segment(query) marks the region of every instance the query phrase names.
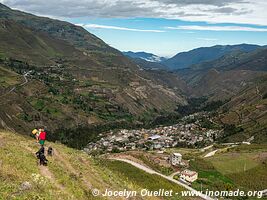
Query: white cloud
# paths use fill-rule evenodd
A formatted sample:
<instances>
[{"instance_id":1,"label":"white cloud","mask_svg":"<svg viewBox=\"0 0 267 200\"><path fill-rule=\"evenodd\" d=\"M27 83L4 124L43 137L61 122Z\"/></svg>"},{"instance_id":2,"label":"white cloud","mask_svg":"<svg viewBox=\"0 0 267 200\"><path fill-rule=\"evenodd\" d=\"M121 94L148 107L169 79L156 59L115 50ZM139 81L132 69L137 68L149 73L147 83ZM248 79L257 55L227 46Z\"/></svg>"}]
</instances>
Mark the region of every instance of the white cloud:
<instances>
[{"instance_id":1,"label":"white cloud","mask_svg":"<svg viewBox=\"0 0 267 200\"><path fill-rule=\"evenodd\" d=\"M199 40L212 41L217 41L219 39L215 38L196 38Z\"/></svg>"},{"instance_id":2,"label":"white cloud","mask_svg":"<svg viewBox=\"0 0 267 200\"><path fill-rule=\"evenodd\" d=\"M140 17L178 19L190 21L203 21L211 23L239 23L246 24L267 25L267 0L183 0L81 0L77 1L71 0L45 0L47 1L39 0L0 0L5 4L13 8L19 9L41 15L70 18L80 17L103 18L131 18Z\"/></svg>"},{"instance_id":3,"label":"white cloud","mask_svg":"<svg viewBox=\"0 0 267 200\"><path fill-rule=\"evenodd\" d=\"M186 26L168 27L164 27L167 29L171 29L176 30L174 29L181 30L186 30L209 31L246 31L263 32L267 32L267 28L258 28L243 26L202 26L195 25L191 26Z\"/></svg>"},{"instance_id":4,"label":"white cloud","mask_svg":"<svg viewBox=\"0 0 267 200\"><path fill-rule=\"evenodd\" d=\"M85 28L94 29L109 29L118 30L127 31L144 32L151 32L160 33L165 32L167 31L161 30L150 30L142 29L128 28L124 27L112 26L105 25L93 24L77 24L75 25L81 26Z\"/></svg>"}]
</instances>

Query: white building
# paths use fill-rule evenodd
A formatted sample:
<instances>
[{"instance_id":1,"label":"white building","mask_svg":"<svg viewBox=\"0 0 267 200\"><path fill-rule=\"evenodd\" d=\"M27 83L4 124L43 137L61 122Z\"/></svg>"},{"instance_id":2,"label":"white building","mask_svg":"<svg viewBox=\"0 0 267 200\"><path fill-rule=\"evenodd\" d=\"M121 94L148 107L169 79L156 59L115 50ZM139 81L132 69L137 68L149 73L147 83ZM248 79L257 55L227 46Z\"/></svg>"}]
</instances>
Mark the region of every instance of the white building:
<instances>
[{"instance_id":1,"label":"white building","mask_svg":"<svg viewBox=\"0 0 267 200\"><path fill-rule=\"evenodd\" d=\"M153 135L149 137L148 140L156 140L161 138L161 136L159 135Z\"/></svg>"},{"instance_id":2,"label":"white building","mask_svg":"<svg viewBox=\"0 0 267 200\"><path fill-rule=\"evenodd\" d=\"M191 183L198 179L198 174L197 172L186 169L187 170L182 171L180 177L182 179L186 181Z\"/></svg>"},{"instance_id":3,"label":"white building","mask_svg":"<svg viewBox=\"0 0 267 200\"><path fill-rule=\"evenodd\" d=\"M173 165L177 165L181 164L182 160L182 155L179 153L172 153L170 156L170 163Z\"/></svg>"}]
</instances>

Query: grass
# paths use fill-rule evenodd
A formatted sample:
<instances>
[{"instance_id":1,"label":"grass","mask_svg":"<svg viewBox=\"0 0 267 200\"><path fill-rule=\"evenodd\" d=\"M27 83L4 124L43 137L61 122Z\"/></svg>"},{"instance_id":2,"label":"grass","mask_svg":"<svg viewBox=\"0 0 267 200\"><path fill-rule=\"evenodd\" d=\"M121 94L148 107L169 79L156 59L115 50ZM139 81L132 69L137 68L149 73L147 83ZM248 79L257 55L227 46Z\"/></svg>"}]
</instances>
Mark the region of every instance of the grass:
<instances>
[{"instance_id":1,"label":"grass","mask_svg":"<svg viewBox=\"0 0 267 200\"><path fill-rule=\"evenodd\" d=\"M81 151L69 148L61 144L56 143L46 142L45 147L52 146L56 153L53 157L48 157L49 162L47 167L45 167L51 176L46 173L37 165L37 161L34 154L40 146L35 142L34 138L0 130L0 200L11 199L39 199L52 200L56 199L60 200L77 199L81 200L98 199L92 196L90 188L97 188L103 193L107 188L114 191L126 189L129 190L138 190L146 188L150 190L157 190L161 188L168 190L181 191L181 187L159 176L148 174L126 163L114 161L102 160L91 158L88 155ZM27 190L21 190L21 184L26 181L33 186ZM153 197L147 199L159 199Z\"/></svg>"},{"instance_id":2,"label":"grass","mask_svg":"<svg viewBox=\"0 0 267 200\"><path fill-rule=\"evenodd\" d=\"M50 200L59 199L82 199L95 199L91 194L90 188L82 182L82 178L76 174L81 174L89 179L91 184L97 186L100 190L107 185L113 189L114 184L109 180L105 180L108 182L100 181L101 183L94 184L96 179L103 180L102 176L106 175L97 172L101 170L95 165L88 167L86 166L94 162L85 154L80 151L68 148L60 144L50 143L46 143L47 146L53 146L60 154L67 163L74 170L75 174L57 157L48 158L49 162L47 168L53 176L56 183L62 186L63 189L59 189L54 182L47 177L42 175L37 163L34 152L38 150L39 146L33 138L25 137L13 133L2 131L0 129L0 195L0 199L7 199L11 198L18 199L46 199ZM29 190L20 190L20 185L27 180L33 187ZM33 176L33 175L37 175L44 179L46 183L42 184L39 181L35 182ZM71 163L74 156L77 164ZM80 159L83 159L86 163L81 162ZM78 164L82 166L78 168Z\"/></svg>"},{"instance_id":3,"label":"grass","mask_svg":"<svg viewBox=\"0 0 267 200\"><path fill-rule=\"evenodd\" d=\"M267 150L267 144L256 144L246 145L245 144L237 146L234 148L229 149L229 152L236 152L249 153L254 152L252 153L266 152Z\"/></svg>"},{"instance_id":4,"label":"grass","mask_svg":"<svg viewBox=\"0 0 267 200\"><path fill-rule=\"evenodd\" d=\"M262 163L262 164L257 166L257 167L250 169L244 172L230 174L226 176L230 177L237 185L253 190L262 190L266 189L267 183L267 174L266 176L267 169L267 165L266 163Z\"/></svg>"},{"instance_id":5,"label":"grass","mask_svg":"<svg viewBox=\"0 0 267 200\"><path fill-rule=\"evenodd\" d=\"M0 51L0 59L4 59L6 57L4 53Z\"/></svg>"},{"instance_id":6,"label":"grass","mask_svg":"<svg viewBox=\"0 0 267 200\"><path fill-rule=\"evenodd\" d=\"M175 192L179 192L184 189L178 185L167 180L157 175L153 175L146 173L143 171L127 163L119 161L112 161L102 160L98 163L101 165L117 174L118 177L127 181L131 181L133 185L137 188L146 189L154 191L161 189L169 190L173 190L175 194ZM177 197L176 195L175 199L182 199L182 197Z\"/></svg>"},{"instance_id":7,"label":"grass","mask_svg":"<svg viewBox=\"0 0 267 200\"><path fill-rule=\"evenodd\" d=\"M267 181L267 164L266 166L267 160L267 145L265 144L257 145L253 144L251 145L240 145L234 148L229 149L229 152L224 153L216 155L208 159L220 173L231 179L236 186L245 188L246 189L257 190L261 190L266 189Z\"/></svg>"},{"instance_id":8,"label":"grass","mask_svg":"<svg viewBox=\"0 0 267 200\"><path fill-rule=\"evenodd\" d=\"M36 110L41 111L45 108L45 101L41 99L36 99L30 102L31 104Z\"/></svg>"},{"instance_id":9,"label":"grass","mask_svg":"<svg viewBox=\"0 0 267 200\"><path fill-rule=\"evenodd\" d=\"M38 168L36 164L36 159L31 152L25 150L25 143L24 138L20 136L17 138L15 134L9 133L9 135L4 134L1 131L0 136L1 136L0 157L1 164L0 177L0 197L3 199L15 198L16 199L51 199L51 200L56 198L55 193L55 189L50 183L46 181L45 185L34 181L32 174L39 174ZM32 189L23 191L20 190L20 185L26 181L30 182L32 185ZM62 195L63 198L67 198L67 196Z\"/></svg>"},{"instance_id":10,"label":"grass","mask_svg":"<svg viewBox=\"0 0 267 200\"><path fill-rule=\"evenodd\" d=\"M228 188L233 186L233 183L231 179L225 176L218 171L214 167L211 162L199 158L190 162L190 165L192 169L198 172L198 180L192 184L193 187L199 190L207 190L205 189L214 190L224 190Z\"/></svg>"},{"instance_id":11,"label":"grass","mask_svg":"<svg viewBox=\"0 0 267 200\"><path fill-rule=\"evenodd\" d=\"M49 115L53 118L54 116L54 118L63 116L63 113L56 107L57 105L58 104L54 103L53 104L46 100L42 99L34 99L30 100L30 103L34 108L35 109L39 111L42 111Z\"/></svg>"},{"instance_id":12,"label":"grass","mask_svg":"<svg viewBox=\"0 0 267 200\"><path fill-rule=\"evenodd\" d=\"M46 113L51 115L53 117L59 117L63 115L61 111L57 108L53 107L47 107L45 110Z\"/></svg>"},{"instance_id":13,"label":"grass","mask_svg":"<svg viewBox=\"0 0 267 200\"><path fill-rule=\"evenodd\" d=\"M197 189L207 189L212 190L217 189L221 190L225 189L238 188L245 190L261 190L266 189L267 181L267 149L265 144L259 145L254 144L250 145L240 145L236 147L229 149L226 152L216 153L215 156L207 158L197 158L191 161L190 164L191 168L199 173L199 179L193 183L193 187Z\"/></svg>"},{"instance_id":14,"label":"grass","mask_svg":"<svg viewBox=\"0 0 267 200\"><path fill-rule=\"evenodd\" d=\"M185 148L169 148L171 149L166 149L166 152L171 153L176 153L174 152L178 153L177 152L182 154L183 158L184 159L186 160L195 158L202 154L204 154L197 149Z\"/></svg>"},{"instance_id":15,"label":"grass","mask_svg":"<svg viewBox=\"0 0 267 200\"><path fill-rule=\"evenodd\" d=\"M253 156L256 154L250 153L241 153L243 154L237 153L228 153L217 156L216 156L210 159L211 162L217 170L221 173L225 175L226 174L237 173L254 168L255 167L259 164L257 160L253 159Z\"/></svg>"},{"instance_id":16,"label":"grass","mask_svg":"<svg viewBox=\"0 0 267 200\"><path fill-rule=\"evenodd\" d=\"M21 81L22 83L22 80L20 76L14 72L11 71L5 68L0 66L0 86L6 87L13 86L20 83Z\"/></svg>"},{"instance_id":17,"label":"grass","mask_svg":"<svg viewBox=\"0 0 267 200\"><path fill-rule=\"evenodd\" d=\"M136 157L136 158L141 160L145 164L152 169L165 175L169 175L173 173L174 171L174 169L170 167L161 166L154 162L150 159L149 158L148 156L141 154L135 154L132 156Z\"/></svg>"}]
</instances>

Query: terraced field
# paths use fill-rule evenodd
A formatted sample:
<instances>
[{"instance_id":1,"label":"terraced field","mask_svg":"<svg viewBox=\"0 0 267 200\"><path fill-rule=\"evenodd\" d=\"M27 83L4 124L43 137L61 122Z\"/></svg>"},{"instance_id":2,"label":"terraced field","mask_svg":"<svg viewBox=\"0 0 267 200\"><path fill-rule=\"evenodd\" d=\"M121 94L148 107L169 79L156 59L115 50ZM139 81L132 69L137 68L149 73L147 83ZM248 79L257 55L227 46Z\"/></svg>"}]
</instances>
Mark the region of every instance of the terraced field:
<instances>
[{"instance_id":1,"label":"terraced field","mask_svg":"<svg viewBox=\"0 0 267 200\"><path fill-rule=\"evenodd\" d=\"M192 168L199 172L199 177L198 181L193 184L194 188L213 189L220 189L220 190L232 188L238 188L246 190L262 190L266 189L267 185L267 145L241 145L234 148L231 148L226 151L222 151L216 154L212 157L206 158L197 158L189 163Z\"/></svg>"}]
</instances>

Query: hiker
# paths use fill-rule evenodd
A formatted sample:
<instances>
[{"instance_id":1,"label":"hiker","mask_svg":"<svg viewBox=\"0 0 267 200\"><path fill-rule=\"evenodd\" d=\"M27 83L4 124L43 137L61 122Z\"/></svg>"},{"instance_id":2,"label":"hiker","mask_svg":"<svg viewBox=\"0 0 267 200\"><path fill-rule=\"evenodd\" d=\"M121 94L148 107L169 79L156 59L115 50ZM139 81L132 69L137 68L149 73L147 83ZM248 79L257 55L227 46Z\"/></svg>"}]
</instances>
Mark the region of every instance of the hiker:
<instances>
[{"instance_id":1,"label":"hiker","mask_svg":"<svg viewBox=\"0 0 267 200\"><path fill-rule=\"evenodd\" d=\"M53 148L51 147L49 147L47 151L47 155L50 156L54 155L53 154Z\"/></svg>"},{"instance_id":2,"label":"hiker","mask_svg":"<svg viewBox=\"0 0 267 200\"><path fill-rule=\"evenodd\" d=\"M39 137L39 141L40 145L42 145L43 146L45 142L46 138L46 133L44 129L41 129L41 131Z\"/></svg>"},{"instance_id":3,"label":"hiker","mask_svg":"<svg viewBox=\"0 0 267 200\"><path fill-rule=\"evenodd\" d=\"M37 153L36 151L36 155L39 160L39 164L42 165L46 166L48 161L45 156L45 149L43 145L42 145L40 149L39 149Z\"/></svg>"}]
</instances>

